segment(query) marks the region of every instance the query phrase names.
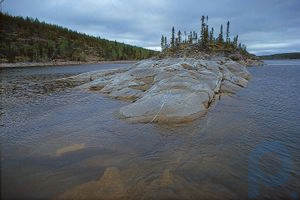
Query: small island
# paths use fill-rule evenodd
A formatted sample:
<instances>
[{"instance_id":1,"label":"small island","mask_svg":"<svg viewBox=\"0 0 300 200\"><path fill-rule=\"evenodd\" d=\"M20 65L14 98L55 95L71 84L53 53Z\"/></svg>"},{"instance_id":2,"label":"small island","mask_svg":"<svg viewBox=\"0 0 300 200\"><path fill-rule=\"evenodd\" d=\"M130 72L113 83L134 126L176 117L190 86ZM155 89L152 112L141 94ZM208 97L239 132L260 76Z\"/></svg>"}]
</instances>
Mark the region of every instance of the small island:
<instances>
[{"instance_id":1,"label":"small island","mask_svg":"<svg viewBox=\"0 0 300 200\"><path fill-rule=\"evenodd\" d=\"M107 95L112 98L130 102L131 104L121 108L119 112L119 117L132 122L139 122L150 123L154 122L173 123L181 123L191 121L205 114L218 95L231 93L232 94L242 88L246 87L251 77L250 73L246 70L246 65L260 65L263 63L257 57L248 53L245 45L238 44L238 36L235 36L232 42L229 36L229 31L230 22L227 23L226 40L223 39L223 26L221 25L220 33L217 39L213 36L214 28L209 34L207 22L209 18L203 16L202 19L201 35L199 41L195 31L190 34L187 39L182 40L180 31L175 39L175 31L173 27L171 42L167 44L167 38L162 36L161 43L163 51L159 56L141 61L125 69L109 70L90 72L67 78L57 80L45 86L49 90L66 86L77 87L78 89L91 91Z\"/></svg>"},{"instance_id":2,"label":"small island","mask_svg":"<svg viewBox=\"0 0 300 200\"><path fill-rule=\"evenodd\" d=\"M219 57L226 57L238 62L243 65L248 66L253 66L264 65L260 58L248 52L246 45L242 44L239 40L239 35L237 35L232 38L230 36L230 21L227 22L226 27L226 32L224 37L224 27L221 23L220 30L216 38L215 35L215 27L210 29L208 23L209 17L202 16L201 21L200 35L199 37L197 31L190 31L188 35L186 31L182 32L180 29L176 34L175 27L172 28L171 38L169 40L166 36L162 35L161 40L161 44L162 52L159 56L159 58L177 57L188 57L198 59L209 59Z\"/></svg>"}]
</instances>

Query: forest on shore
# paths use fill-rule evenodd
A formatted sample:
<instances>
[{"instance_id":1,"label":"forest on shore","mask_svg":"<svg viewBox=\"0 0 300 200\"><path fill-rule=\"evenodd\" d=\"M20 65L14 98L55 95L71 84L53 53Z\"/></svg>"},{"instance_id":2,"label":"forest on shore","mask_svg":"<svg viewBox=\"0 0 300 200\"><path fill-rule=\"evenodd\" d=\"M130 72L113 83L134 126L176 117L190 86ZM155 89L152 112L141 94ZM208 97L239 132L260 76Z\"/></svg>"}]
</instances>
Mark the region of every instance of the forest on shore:
<instances>
[{"instance_id":1,"label":"forest on shore","mask_svg":"<svg viewBox=\"0 0 300 200\"><path fill-rule=\"evenodd\" d=\"M31 62L73 61L90 62L125 60L140 60L155 56L158 52L135 46L129 45L115 41L111 41L81 33L56 25L50 24L28 17L27 18L0 13L1 23L0 37L1 41L0 48L0 63Z\"/></svg>"},{"instance_id":2,"label":"forest on shore","mask_svg":"<svg viewBox=\"0 0 300 200\"><path fill-rule=\"evenodd\" d=\"M287 53L277 54L262 56L259 57L262 59L268 60L283 59L300 59L300 52L297 52L293 53Z\"/></svg>"}]
</instances>

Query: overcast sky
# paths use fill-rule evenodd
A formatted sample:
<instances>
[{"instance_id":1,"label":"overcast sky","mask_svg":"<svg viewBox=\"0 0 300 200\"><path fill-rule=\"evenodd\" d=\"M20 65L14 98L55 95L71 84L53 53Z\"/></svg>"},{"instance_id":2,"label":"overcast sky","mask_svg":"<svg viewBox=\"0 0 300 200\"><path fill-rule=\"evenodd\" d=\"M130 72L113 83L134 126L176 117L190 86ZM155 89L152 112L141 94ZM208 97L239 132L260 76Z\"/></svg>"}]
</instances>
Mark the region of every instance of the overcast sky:
<instances>
[{"instance_id":1,"label":"overcast sky","mask_svg":"<svg viewBox=\"0 0 300 200\"><path fill-rule=\"evenodd\" d=\"M249 51L258 55L275 53L300 51L300 0L83 0L45 0L5 0L2 6L3 11L13 15L34 17L47 22L57 24L81 32L111 40L114 40L148 48L159 48L160 44L160 39L162 34L169 36L173 25L177 30L186 31L194 30L199 31L200 27L200 17L208 14L210 27L215 27L218 33L221 24L225 25L228 20L231 22L231 36L239 34L241 42L247 45Z\"/></svg>"}]
</instances>

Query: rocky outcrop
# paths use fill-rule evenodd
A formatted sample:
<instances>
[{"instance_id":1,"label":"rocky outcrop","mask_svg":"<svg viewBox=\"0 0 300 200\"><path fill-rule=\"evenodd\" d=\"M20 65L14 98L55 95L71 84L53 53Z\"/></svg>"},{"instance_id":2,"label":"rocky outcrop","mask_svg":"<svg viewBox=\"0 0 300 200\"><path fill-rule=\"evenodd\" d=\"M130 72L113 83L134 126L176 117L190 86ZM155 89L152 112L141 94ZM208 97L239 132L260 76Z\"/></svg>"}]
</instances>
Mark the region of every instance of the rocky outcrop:
<instances>
[{"instance_id":1,"label":"rocky outcrop","mask_svg":"<svg viewBox=\"0 0 300 200\"><path fill-rule=\"evenodd\" d=\"M207 110L217 94L224 93L234 93L241 88L246 87L251 75L244 66L227 58L220 58L216 60L199 60L191 58L173 58L169 59L153 59L141 61L126 69L103 71L99 71L83 74L65 79L57 80L58 83L66 82L73 85L79 85L78 89L83 89L101 93L115 99L125 100L131 102L129 105L121 108L119 113L121 118L135 122L185 122L193 120L206 113Z\"/></svg>"},{"instance_id":2,"label":"rocky outcrop","mask_svg":"<svg viewBox=\"0 0 300 200\"><path fill-rule=\"evenodd\" d=\"M176 48L170 48L166 49L157 56L161 59L180 58L187 58L185 57L201 60L215 60L226 57L242 65L249 67L254 67L266 65L264 63L259 57L244 50L239 49L216 49L212 48L204 49L201 45L197 44L182 44L179 46L174 47Z\"/></svg>"},{"instance_id":3,"label":"rocky outcrop","mask_svg":"<svg viewBox=\"0 0 300 200\"><path fill-rule=\"evenodd\" d=\"M227 55L227 57L245 66L250 67L264 66L265 64L260 58L254 55L248 53L245 55L244 53L244 55L238 52L235 53Z\"/></svg>"}]
</instances>

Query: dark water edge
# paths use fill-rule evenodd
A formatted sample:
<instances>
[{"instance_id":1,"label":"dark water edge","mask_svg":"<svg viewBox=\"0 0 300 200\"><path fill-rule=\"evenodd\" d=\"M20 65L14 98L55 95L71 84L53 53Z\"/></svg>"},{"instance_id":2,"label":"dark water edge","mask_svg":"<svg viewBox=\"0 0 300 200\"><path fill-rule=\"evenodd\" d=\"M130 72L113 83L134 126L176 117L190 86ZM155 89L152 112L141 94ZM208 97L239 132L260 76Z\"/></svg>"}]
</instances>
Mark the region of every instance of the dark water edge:
<instances>
[{"instance_id":1,"label":"dark water edge","mask_svg":"<svg viewBox=\"0 0 300 200\"><path fill-rule=\"evenodd\" d=\"M159 124L131 124L117 119L114 114L119 108L127 103L109 99L96 93L77 91L71 89L58 93L44 94L39 86L41 82L104 68L124 67L127 65L100 65L41 68L8 69L1 72L1 136L1 153L2 191L3 199L54 199L66 191L84 183L99 180L106 169L113 167L119 169L119 173L130 192L130 199L248 199L249 171L254 172L254 186L260 185L257 199L293 199L300 187L300 148L299 142L300 120L299 95L300 78L300 60L284 61L266 61L269 66L249 68L253 76L248 87L231 96L224 96L214 104L206 116L189 124L174 126ZM253 162L249 157L261 143L267 149L279 149L279 152L264 154L257 165L247 167ZM265 181L265 174L276 174L284 165L283 175L272 183L278 183L288 177L283 183L274 186L270 183L266 184L258 184ZM280 147L272 146L273 141L279 142L285 146L289 152L280 151ZM94 189L90 186L89 193L94 193ZM287 157L292 157L292 162Z\"/></svg>"},{"instance_id":2,"label":"dark water edge","mask_svg":"<svg viewBox=\"0 0 300 200\"><path fill-rule=\"evenodd\" d=\"M137 62L139 61L127 60L121 60L119 61L107 61L93 62L89 62L69 61L61 61L55 62L57 61L47 62L27 62L7 63L0 63L0 69L11 68L26 68L41 67L45 68L46 67L60 67L58 66L64 67L79 66L86 65L84 66L91 65L102 65L121 64L132 64Z\"/></svg>"}]
</instances>

